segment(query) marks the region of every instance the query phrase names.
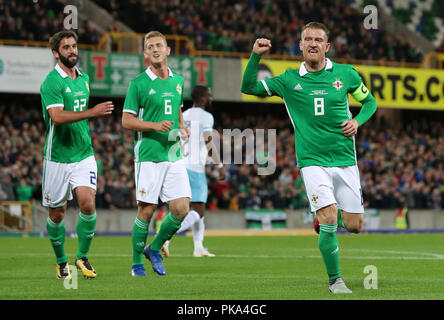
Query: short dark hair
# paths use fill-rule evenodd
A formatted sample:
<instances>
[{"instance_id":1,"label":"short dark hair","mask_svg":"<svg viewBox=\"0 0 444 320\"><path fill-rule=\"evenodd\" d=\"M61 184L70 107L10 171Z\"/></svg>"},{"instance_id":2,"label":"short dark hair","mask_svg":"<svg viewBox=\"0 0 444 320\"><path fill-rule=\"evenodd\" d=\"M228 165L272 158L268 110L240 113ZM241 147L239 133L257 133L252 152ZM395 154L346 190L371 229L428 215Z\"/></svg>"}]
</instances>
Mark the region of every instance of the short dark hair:
<instances>
[{"instance_id":1,"label":"short dark hair","mask_svg":"<svg viewBox=\"0 0 444 320\"><path fill-rule=\"evenodd\" d=\"M193 101L196 102L197 102L203 97L209 93L209 89L207 86L197 85L193 88L191 95Z\"/></svg>"},{"instance_id":2,"label":"short dark hair","mask_svg":"<svg viewBox=\"0 0 444 320\"><path fill-rule=\"evenodd\" d=\"M313 29L320 29L324 31L327 37L327 42L329 37L330 32L326 25L322 23L318 22L308 22L302 29L301 35L306 29L310 28Z\"/></svg>"},{"instance_id":3,"label":"short dark hair","mask_svg":"<svg viewBox=\"0 0 444 320\"><path fill-rule=\"evenodd\" d=\"M61 40L65 38L74 38L76 41L76 43L78 39L78 35L73 31L69 30L64 30L59 32L58 32L52 36L49 40L51 50L58 52Z\"/></svg>"}]
</instances>

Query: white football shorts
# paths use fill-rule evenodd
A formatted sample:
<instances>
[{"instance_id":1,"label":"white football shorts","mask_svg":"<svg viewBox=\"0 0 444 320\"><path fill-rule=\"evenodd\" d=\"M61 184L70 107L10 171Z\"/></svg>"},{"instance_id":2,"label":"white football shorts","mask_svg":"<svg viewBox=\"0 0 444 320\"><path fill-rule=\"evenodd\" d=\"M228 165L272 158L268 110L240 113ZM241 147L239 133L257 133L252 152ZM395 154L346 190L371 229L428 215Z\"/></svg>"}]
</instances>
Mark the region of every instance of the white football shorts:
<instances>
[{"instance_id":1,"label":"white football shorts","mask_svg":"<svg viewBox=\"0 0 444 320\"><path fill-rule=\"evenodd\" d=\"M63 163L44 160L44 168L42 190L42 205L46 207L55 208L63 206L68 200L72 200L73 198L72 192L79 186L86 186L96 190L97 178L97 164L94 156L90 156L79 162L71 163Z\"/></svg>"},{"instance_id":2,"label":"white football shorts","mask_svg":"<svg viewBox=\"0 0 444 320\"><path fill-rule=\"evenodd\" d=\"M340 167L330 167L312 166L301 168L301 173L305 186L312 213L329 205L337 203L338 208L349 213L364 213L363 201L358 167L356 165L352 166Z\"/></svg>"},{"instance_id":3,"label":"white football shorts","mask_svg":"<svg viewBox=\"0 0 444 320\"><path fill-rule=\"evenodd\" d=\"M174 162L167 161L157 162L152 162L148 161L144 162L135 162L135 169L136 193L136 200L141 202L153 204L158 204L158 199L166 203L172 200L191 197L191 192L189 180L186 168L182 159Z\"/></svg>"}]
</instances>

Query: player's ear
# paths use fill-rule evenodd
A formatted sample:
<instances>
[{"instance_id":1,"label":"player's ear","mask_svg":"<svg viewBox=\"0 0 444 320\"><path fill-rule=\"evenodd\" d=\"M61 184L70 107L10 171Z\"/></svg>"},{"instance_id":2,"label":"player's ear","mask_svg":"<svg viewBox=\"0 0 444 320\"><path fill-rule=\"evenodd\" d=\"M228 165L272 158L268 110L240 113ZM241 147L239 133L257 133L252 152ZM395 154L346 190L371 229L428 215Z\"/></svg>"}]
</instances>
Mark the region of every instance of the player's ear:
<instances>
[{"instance_id":1,"label":"player's ear","mask_svg":"<svg viewBox=\"0 0 444 320\"><path fill-rule=\"evenodd\" d=\"M171 47L169 46L167 46L167 56L169 56L171 52Z\"/></svg>"},{"instance_id":2,"label":"player's ear","mask_svg":"<svg viewBox=\"0 0 444 320\"><path fill-rule=\"evenodd\" d=\"M59 59L59 55L57 51L53 50L52 49L53 56L57 59Z\"/></svg>"},{"instance_id":3,"label":"player's ear","mask_svg":"<svg viewBox=\"0 0 444 320\"><path fill-rule=\"evenodd\" d=\"M330 45L330 42L327 42L326 47L325 53L326 52L327 53L329 51L331 43Z\"/></svg>"}]
</instances>

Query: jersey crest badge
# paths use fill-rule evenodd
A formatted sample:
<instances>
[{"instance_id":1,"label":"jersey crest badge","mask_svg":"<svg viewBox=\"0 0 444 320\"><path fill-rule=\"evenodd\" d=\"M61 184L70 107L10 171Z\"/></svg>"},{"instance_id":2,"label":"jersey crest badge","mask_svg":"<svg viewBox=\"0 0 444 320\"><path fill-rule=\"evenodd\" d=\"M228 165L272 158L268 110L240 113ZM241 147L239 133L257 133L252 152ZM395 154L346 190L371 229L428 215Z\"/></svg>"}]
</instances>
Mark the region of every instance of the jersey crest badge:
<instances>
[{"instance_id":1,"label":"jersey crest badge","mask_svg":"<svg viewBox=\"0 0 444 320\"><path fill-rule=\"evenodd\" d=\"M182 87L178 84L176 88L177 91L180 95L182 92Z\"/></svg>"},{"instance_id":2,"label":"jersey crest badge","mask_svg":"<svg viewBox=\"0 0 444 320\"><path fill-rule=\"evenodd\" d=\"M339 91L344 85L340 80L341 79L336 79L332 84L334 88L335 88Z\"/></svg>"},{"instance_id":3,"label":"jersey crest badge","mask_svg":"<svg viewBox=\"0 0 444 320\"><path fill-rule=\"evenodd\" d=\"M319 199L319 197L317 195L313 194L311 198L311 200L314 204L318 204L317 203Z\"/></svg>"}]
</instances>

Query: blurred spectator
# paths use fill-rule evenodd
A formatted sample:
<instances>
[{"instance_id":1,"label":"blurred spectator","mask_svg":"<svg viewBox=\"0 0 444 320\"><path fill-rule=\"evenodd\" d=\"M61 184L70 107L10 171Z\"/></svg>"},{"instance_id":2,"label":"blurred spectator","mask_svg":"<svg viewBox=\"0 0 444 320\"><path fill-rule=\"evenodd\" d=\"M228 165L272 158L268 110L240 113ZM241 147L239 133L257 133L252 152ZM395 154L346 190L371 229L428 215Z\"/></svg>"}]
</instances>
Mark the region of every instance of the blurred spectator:
<instances>
[{"instance_id":1,"label":"blurred spectator","mask_svg":"<svg viewBox=\"0 0 444 320\"><path fill-rule=\"evenodd\" d=\"M15 189L8 174L5 174L1 177L0 182L0 200L3 201L14 201L16 198L15 193Z\"/></svg>"}]
</instances>

